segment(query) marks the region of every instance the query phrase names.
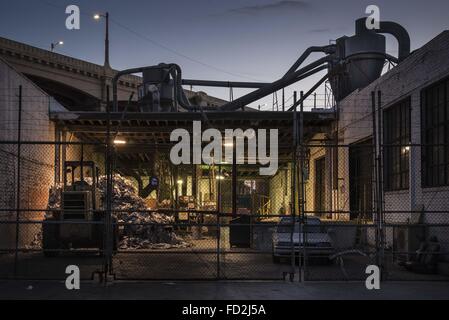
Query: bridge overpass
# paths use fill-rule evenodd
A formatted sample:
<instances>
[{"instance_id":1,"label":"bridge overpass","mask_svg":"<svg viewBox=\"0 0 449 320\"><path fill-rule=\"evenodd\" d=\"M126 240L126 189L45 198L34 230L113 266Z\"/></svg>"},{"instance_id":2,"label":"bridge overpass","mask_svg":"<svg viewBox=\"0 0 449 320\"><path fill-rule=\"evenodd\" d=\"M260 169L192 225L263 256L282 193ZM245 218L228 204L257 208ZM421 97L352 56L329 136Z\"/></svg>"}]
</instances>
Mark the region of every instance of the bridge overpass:
<instances>
[{"instance_id":1,"label":"bridge overpass","mask_svg":"<svg viewBox=\"0 0 449 320\"><path fill-rule=\"evenodd\" d=\"M60 54L4 38L0 37L0 56L17 70L25 75L70 110L85 111L103 111L107 100L107 85L111 88L110 97L112 97L112 79L117 71L110 68ZM130 75L121 76L118 86L118 97L119 103L126 104L131 94L135 92L133 100L137 99L137 89L141 82L141 77ZM227 102L221 99L209 96L205 93L185 90L187 97L197 104L215 107Z\"/></svg>"},{"instance_id":2,"label":"bridge overpass","mask_svg":"<svg viewBox=\"0 0 449 320\"><path fill-rule=\"evenodd\" d=\"M107 86L111 84L112 79L116 71L106 67L39 48L4 38L0 38L0 57L4 59L18 71L27 76L47 92L68 108L85 108L85 111L99 111L106 101ZM118 87L118 96L120 101L127 101L131 93L136 91L141 81L140 77L130 75L122 77Z\"/></svg>"}]
</instances>

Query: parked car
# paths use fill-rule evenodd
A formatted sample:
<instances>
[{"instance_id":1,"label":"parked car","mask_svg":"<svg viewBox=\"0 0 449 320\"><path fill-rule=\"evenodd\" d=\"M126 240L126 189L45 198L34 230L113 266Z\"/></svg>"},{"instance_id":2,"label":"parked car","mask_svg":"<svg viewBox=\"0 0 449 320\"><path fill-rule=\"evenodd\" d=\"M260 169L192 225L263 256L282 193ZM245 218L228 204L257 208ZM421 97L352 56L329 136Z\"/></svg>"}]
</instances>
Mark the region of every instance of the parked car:
<instances>
[{"instance_id":1,"label":"parked car","mask_svg":"<svg viewBox=\"0 0 449 320\"><path fill-rule=\"evenodd\" d=\"M295 218L294 229L292 222L293 217L282 217L273 234L273 263L279 263L282 258L291 258L292 254L292 238L293 240L295 257L302 257L304 248L303 243L305 242L306 255L309 257L314 257L327 258L335 251L331 243L331 240L328 234L324 229L319 218L317 217L306 217L305 229L305 233L302 231L303 227L300 223L299 218Z\"/></svg>"}]
</instances>

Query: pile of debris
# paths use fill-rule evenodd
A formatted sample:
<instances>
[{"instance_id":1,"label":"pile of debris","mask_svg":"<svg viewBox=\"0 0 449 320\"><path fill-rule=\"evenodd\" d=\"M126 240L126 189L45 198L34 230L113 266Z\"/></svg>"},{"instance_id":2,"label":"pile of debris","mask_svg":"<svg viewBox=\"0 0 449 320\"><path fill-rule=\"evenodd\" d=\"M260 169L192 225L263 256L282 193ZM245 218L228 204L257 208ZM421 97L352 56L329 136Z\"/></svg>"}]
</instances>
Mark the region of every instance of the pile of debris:
<instances>
[{"instance_id":1,"label":"pile of debris","mask_svg":"<svg viewBox=\"0 0 449 320\"><path fill-rule=\"evenodd\" d=\"M25 245L25 249L30 250L42 249L42 244L43 238L42 240L43 234L42 236L42 231L39 231L39 232L35 234L32 241L29 245Z\"/></svg>"},{"instance_id":2,"label":"pile of debris","mask_svg":"<svg viewBox=\"0 0 449 320\"><path fill-rule=\"evenodd\" d=\"M54 185L49 191L49 197L48 204L47 208L48 212L46 212L46 216L50 214L51 216L51 210L58 210L61 208L61 204L62 186L60 185Z\"/></svg>"},{"instance_id":3,"label":"pile of debris","mask_svg":"<svg viewBox=\"0 0 449 320\"><path fill-rule=\"evenodd\" d=\"M123 236L119 244L119 249L145 249L160 248L187 247L191 245L175 234L171 225L175 222L174 217L165 214L149 211L145 203L144 199L138 196L138 192L130 180L118 174L113 175L112 204L113 215L120 225L124 225ZM103 200L105 202L107 186L107 180L105 176L99 178L99 190Z\"/></svg>"},{"instance_id":4,"label":"pile of debris","mask_svg":"<svg viewBox=\"0 0 449 320\"><path fill-rule=\"evenodd\" d=\"M138 196L138 192L134 186L132 181L116 173L113 177L112 204L113 216L120 226L123 226L118 246L119 249L162 249L190 247L191 245L173 231L172 225L175 221L174 217L161 213L150 211L147 207L144 199ZM61 207L61 202L62 186L55 186L50 189L48 205L48 210L59 210ZM99 177L99 192L105 207L107 184L106 176ZM34 238L32 242L26 247L30 249L42 248L42 230ZM93 181L87 181L89 184Z\"/></svg>"}]
</instances>

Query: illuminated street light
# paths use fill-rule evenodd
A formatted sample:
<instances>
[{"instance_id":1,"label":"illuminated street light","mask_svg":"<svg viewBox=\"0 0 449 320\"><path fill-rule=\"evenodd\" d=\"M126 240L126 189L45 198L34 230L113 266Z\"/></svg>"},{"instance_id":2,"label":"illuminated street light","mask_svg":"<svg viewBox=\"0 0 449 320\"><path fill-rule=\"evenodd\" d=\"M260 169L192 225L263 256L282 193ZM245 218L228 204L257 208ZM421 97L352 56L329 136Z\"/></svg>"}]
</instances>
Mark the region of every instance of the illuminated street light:
<instances>
[{"instance_id":1,"label":"illuminated street light","mask_svg":"<svg viewBox=\"0 0 449 320\"><path fill-rule=\"evenodd\" d=\"M102 18L105 18L106 23L105 40L105 57L104 66L106 67L110 67L109 58L109 13L107 12L104 14L94 14L93 18L98 21Z\"/></svg>"},{"instance_id":2,"label":"illuminated street light","mask_svg":"<svg viewBox=\"0 0 449 320\"><path fill-rule=\"evenodd\" d=\"M54 52L56 46L63 46L64 44L64 42L62 41L58 41L56 42L52 42L51 45L51 52Z\"/></svg>"}]
</instances>

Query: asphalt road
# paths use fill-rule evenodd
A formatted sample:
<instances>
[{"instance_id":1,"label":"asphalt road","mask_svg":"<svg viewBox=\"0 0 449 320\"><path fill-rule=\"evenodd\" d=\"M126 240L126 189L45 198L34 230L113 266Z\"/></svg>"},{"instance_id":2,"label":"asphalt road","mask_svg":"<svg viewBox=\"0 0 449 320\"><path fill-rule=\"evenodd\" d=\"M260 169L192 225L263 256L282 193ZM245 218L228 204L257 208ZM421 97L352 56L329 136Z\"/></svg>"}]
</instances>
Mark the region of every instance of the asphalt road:
<instances>
[{"instance_id":1,"label":"asphalt road","mask_svg":"<svg viewBox=\"0 0 449 320\"><path fill-rule=\"evenodd\" d=\"M399 299L403 300L424 299L436 300L441 299L449 299L449 282L383 282L379 290L367 290L363 282L343 282L295 283L279 281L273 282L218 282L214 281L206 282L121 282L117 281L106 286L91 282L82 282L80 290L70 291L65 288L65 284L61 281L0 281L0 299L4 300L19 299L62 299L67 300L84 299L127 299L138 300L142 299L159 300L200 300L204 299L211 300L249 300L253 299L266 300L294 300L329 299L334 300L359 299Z\"/></svg>"},{"instance_id":2,"label":"asphalt road","mask_svg":"<svg viewBox=\"0 0 449 320\"><path fill-rule=\"evenodd\" d=\"M157 252L129 251L130 252L119 253L113 257L113 272L117 280L213 280L218 278L229 280L283 280L286 274L292 271L291 263L288 258L280 263L273 263L271 253L241 253L231 252L220 255L219 261L215 251L194 252L186 251ZM66 278L65 270L68 265L74 265L79 266L82 280L92 280L94 273L102 271L104 262L103 258L96 256L69 254L54 258L45 258L41 252L33 252L29 253L20 253L18 257L17 270L15 270L15 265L14 255L0 255L0 280L13 279L15 271L18 279L49 280L61 280ZM307 281L329 281L362 280L366 279L365 266L376 263L370 258L357 256L345 257L343 267L337 263L329 264L307 262L304 275ZM387 259L385 276L388 280L415 281L449 281L449 277L441 275L424 275L409 272ZM299 269L297 265L293 269L295 273L299 275Z\"/></svg>"}]
</instances>

